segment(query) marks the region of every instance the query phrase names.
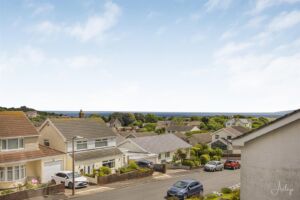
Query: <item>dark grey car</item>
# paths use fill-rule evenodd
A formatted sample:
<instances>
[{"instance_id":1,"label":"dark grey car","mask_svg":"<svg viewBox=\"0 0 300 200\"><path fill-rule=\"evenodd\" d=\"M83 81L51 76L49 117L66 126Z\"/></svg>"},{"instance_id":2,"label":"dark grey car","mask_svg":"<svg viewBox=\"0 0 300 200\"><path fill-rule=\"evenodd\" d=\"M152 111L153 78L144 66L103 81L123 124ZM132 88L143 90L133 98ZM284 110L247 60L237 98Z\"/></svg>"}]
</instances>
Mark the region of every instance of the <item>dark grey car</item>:
<instances>
[{"instance_id":1,"label":"dark grey car","mask_svg":"<svg viewBox=\"0 0 300 200\"><path fill-rule=\"evenodd\" d=\"M175 183L167 192L167 197L165 198L172 197L176 197L181 200L182 200L195 195L198 196L202 194L203 192L203 185L198 181L192 179L188 179L186 180L182 180Z\"/></svg>"}]
</instances>

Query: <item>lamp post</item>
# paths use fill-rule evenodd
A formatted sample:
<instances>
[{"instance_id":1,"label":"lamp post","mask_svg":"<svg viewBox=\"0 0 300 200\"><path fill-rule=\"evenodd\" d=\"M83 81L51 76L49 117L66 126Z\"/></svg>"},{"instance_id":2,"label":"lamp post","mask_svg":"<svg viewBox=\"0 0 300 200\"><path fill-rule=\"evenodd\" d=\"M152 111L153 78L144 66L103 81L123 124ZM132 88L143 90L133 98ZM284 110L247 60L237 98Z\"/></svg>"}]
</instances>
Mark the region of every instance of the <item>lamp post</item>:
<instances>
[{"instance_id":1,"label":"lamp post","mask_svg":"<svg viewBox=\"0 0 300 200\"><path fill-rule=\"evenodd\" d=\"M74 145L74 140L77 139L81 139L84 137L78 136L74 136L72 139L72 194L74 197L75 193L75 160Z\"/></svg>"}]
</instances>

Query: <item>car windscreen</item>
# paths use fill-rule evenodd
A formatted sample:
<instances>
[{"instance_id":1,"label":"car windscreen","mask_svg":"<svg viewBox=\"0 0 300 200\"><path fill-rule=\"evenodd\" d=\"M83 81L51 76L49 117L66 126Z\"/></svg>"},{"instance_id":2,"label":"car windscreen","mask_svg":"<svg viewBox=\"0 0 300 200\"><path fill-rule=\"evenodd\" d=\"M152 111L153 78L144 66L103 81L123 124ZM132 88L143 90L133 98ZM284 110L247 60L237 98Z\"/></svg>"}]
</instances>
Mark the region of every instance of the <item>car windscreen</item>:
<instances>
[{"instance_id":1,"label":"car windscreen","mask_svg":"<svg viewBox=\"0 0 300 200\"><path fill-rule=\"evenodd\" d=\"M172 186L179 188L186 188L188 184L188 183L183 181L179 181L177 182Z\"/></svg>"},{"instance_id":2,"label":"car windscreen","mask_svg":"<svg viewBox=\"0 0 300 200\"><path fill-rule=\"evenodd\" d=\"M75 177L74 175L75 178L82 176L77 172L74 173ZM71 177L72 179L73 175L72 173L68 173L67 175L70 179Z\"/></svg>"},{"instance_id":3,"label":"car windscreen","mask_svg":"<svg viewBox=\"0 0 300 200\"><path fill-rule=\"evenodd\" d=\"M212 161L208 162L207 164L212 165L216 165L216 162L210 162Z\"/></svg>"}]
</instances>

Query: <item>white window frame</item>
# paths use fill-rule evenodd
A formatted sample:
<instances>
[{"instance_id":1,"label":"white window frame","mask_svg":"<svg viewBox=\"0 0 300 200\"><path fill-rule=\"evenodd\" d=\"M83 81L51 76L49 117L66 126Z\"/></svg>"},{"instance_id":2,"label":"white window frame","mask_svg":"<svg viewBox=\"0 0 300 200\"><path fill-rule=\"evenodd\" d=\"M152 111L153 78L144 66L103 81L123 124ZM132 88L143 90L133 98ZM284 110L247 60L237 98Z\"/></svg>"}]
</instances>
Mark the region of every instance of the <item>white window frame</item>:
<instances>
[{"instance_id":1,"label":"white window frame","mask_svg":"<svg viewBox=\"0 0 300 200\"><path fill-rule=\"evenodd\" d=\"M22 179L26 178L26 166L24 165L16 165L14 166L0 167L0 174L2 173L3 175L2 177L0 176L0 181L13 182L13 181L24 180ZM10 170L12 174L12 179L8 180L8 172L9 172L8 168L11 168L11 170ZM18 174L18 179L16 175L16 174Z\"/></svg>"},{"instance_id":2,"label":"white window frame","mask_svg":"<svg viewBox=\"0 0 300 200\"><path fill-rule=\"evenodd\" d=\"M170 158L170 154L171 156L170 152L166 152L165 154L165 158Z\"/></svg>"},{"instance_id":3,"label":"white window frame","mask_svg":"<svg viewBox=\"0 0 300 200\"><path fill-rule=\"evenodd\" d=\"M11 151L24 149L24 138L8 138L6 139L0 139L0 151ZM9 149L8 146L9 140L15 140L17 139L18 141L18 143L17 148L15 148ZM5 140L5 148L3 148L3 145L2 145Z\"/></svg>"},{"instance_id":4,"label":"white window frame","mask_svg":"<svg viewBox=\"0 0 300 200\"><path fill-rule=\"evenodd\" d=\"M116 159L111 159L111 160L102 161L102 166L110 165L112 162L112 166L106 166L110 168L115 168L116 161L114 160Z\"/></svg>"},{"instance_id":5,"label":"white window frame","mask_svg":"<svg viewBox=\"0 0 300 200\"><path fill-rule=\"evenodd\" d=\"M80 141L76 141L76 150L84 150L88 149L88 141L86 140L78 140ZM86 144L86 148L78 148L78 144L81 145Z\"/></svg>"},{"instance_id":6,"label":"white window frame","mask_svg":"<svg viewBox=\"0 0 300 200\"><path fill-rule=\"evenodd\" d=\"M104 139L96 139L95 142L95 148L101 148L109 146L108 145L108 139L106 138ZM105 144L107 145L97 146L97 143L101 143L99 144L103 143L107 143Z\"/></svg>"}]
</instances>

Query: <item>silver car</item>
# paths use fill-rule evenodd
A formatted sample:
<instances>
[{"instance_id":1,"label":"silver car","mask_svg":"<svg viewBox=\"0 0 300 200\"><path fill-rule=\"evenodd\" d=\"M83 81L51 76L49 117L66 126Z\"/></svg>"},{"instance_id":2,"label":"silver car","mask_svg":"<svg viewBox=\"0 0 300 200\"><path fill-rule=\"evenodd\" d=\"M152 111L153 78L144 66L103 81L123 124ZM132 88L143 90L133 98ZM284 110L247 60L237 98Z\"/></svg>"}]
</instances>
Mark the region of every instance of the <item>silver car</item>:
<instances>
[{"instance_id":1,"label":"silver car","mask_svg":"<svg viewBox=\"0 0 300 200\"><path fill-rule=\"evenodd\" d=\"M206 165L205 163L204 170L207 171L222 171L224 168L224 164L222 162L218 161L209 161Z\"/></svg>"}]
</instances>

